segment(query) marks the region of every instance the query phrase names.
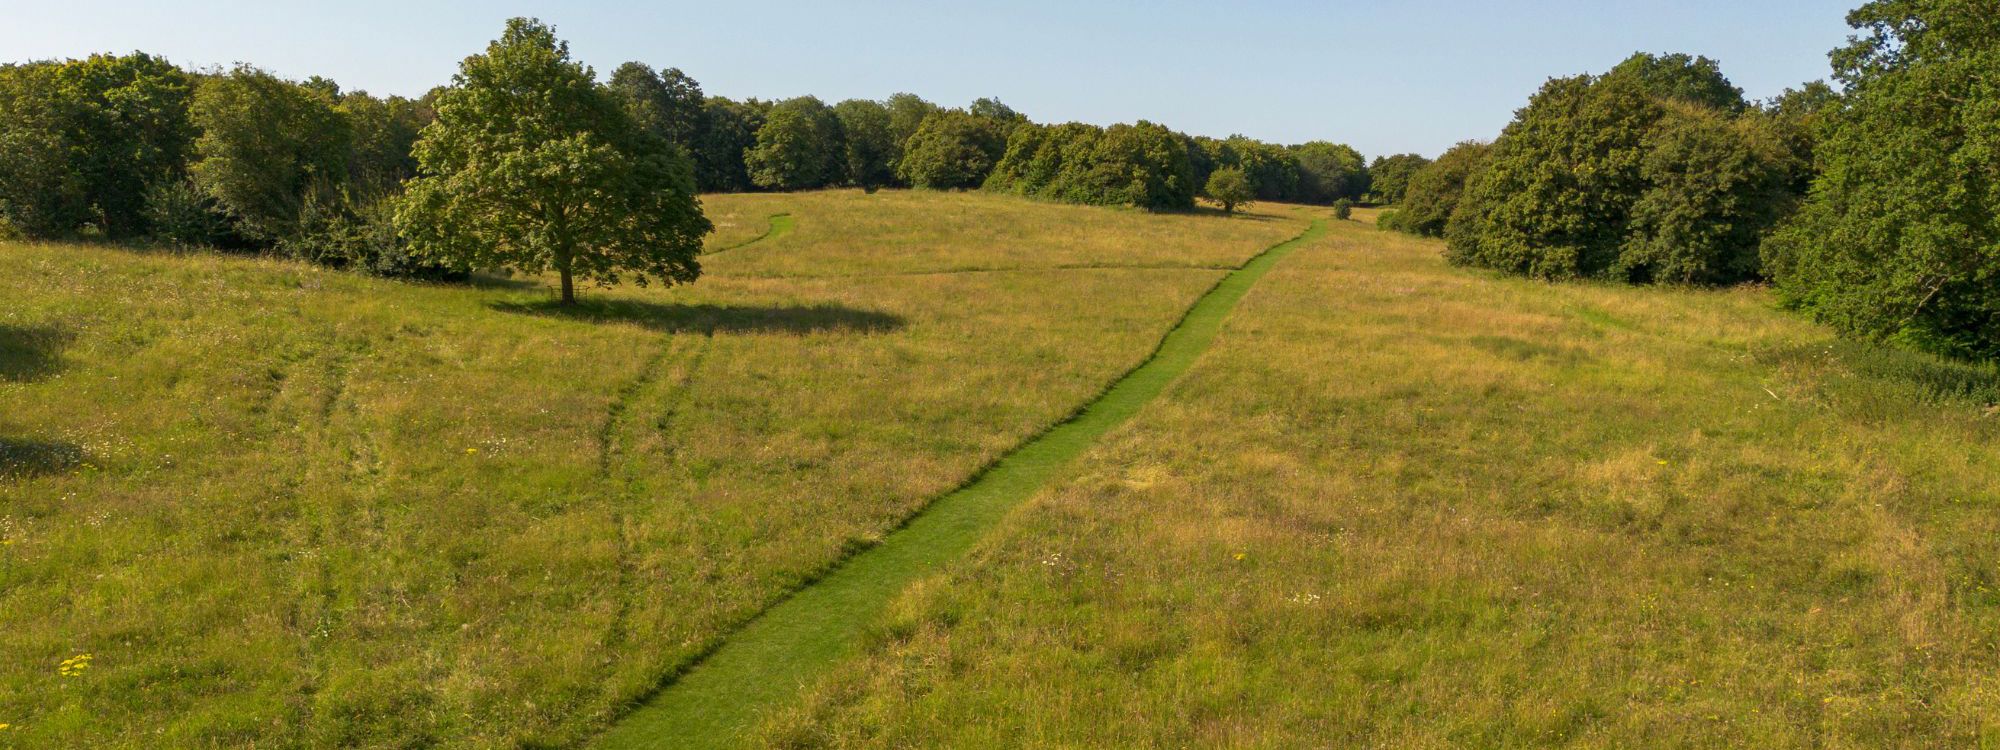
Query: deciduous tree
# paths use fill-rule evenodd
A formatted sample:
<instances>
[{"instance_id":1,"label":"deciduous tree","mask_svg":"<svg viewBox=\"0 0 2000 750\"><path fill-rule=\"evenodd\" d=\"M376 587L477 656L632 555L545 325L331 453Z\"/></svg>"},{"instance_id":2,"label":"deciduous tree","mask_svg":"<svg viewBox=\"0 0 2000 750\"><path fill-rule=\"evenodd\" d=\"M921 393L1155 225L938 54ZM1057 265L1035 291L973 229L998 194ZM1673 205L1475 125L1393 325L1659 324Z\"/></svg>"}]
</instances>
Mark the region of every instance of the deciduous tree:
<instances>
[{"instance_id":1,"label":"deciduous tree","mask_svg":"<svg viewBox=\"0 0 2000 750\"><path fill-rule=\"evenodd\" d=\"M761 187L780 190L816 189L837 183L845 178L847 157L844 133L839 119L833 110L816 97L806 96L787 100L774 105L757 131L755 145L746 152L745 159L752 182Z\"/></svg>"},{"instance_id":2,"label":"deciduous tree","mask_svg":"<svg viewBox=\"0 0 2000 750\"><path fill-rule=\"evenodd\" d=\"M700 211L691 168L678 149L641 127L585 66L571 60L567 44L557 39L552 28L536 20L516 18L487 50L464 60L451 88L437 96L437 120L424 129L415 149L420 168L395 216L395 224L419 253L479 267L504 266L534 273L553 270L560 276L562 302L574 303L574 278L608 284L628 279L640 284L692 282L700 273L697 257L710 224Z\"/></svg>"},{"instance_id":3,"label":"deciduous tree","mask_svg":"<svg viewBox=\"0 0 2000 750\"><path fill-rule=\"evenodd\" d=\"M1254 197L1248 179L1240 168L1232 167L1224 167L1212 171L1205 188L1206 196L1221 204L1225 214L1233 213L1237 207L1248 204Z\"/></svg>"}]
</instances>

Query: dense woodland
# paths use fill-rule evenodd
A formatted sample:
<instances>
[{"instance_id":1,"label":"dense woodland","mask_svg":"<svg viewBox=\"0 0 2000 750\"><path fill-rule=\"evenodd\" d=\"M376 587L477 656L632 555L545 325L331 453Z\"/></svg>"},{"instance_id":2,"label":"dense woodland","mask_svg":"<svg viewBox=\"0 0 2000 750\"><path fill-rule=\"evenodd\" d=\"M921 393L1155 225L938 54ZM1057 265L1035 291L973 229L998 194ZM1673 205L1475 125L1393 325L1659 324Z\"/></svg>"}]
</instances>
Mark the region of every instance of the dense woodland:
<instances>
[{"instance_id":1,"label":"dense woodland","mask_svg":"<svg viewBox=\"0 0 2000 750\"><path fill-rule=\"evenodd\" d=\"M1405 200L1382 223L1412 233L1445 238L1450 262L1545 278L1707 284L1771 282L1784 302L1846 333L1898 342L1960 358L2000 359L2000 117L2000 31L1989 4L1954 0L1878 0L1849 14L1857 35L1831 54L1837 87L1816 81L1759 104L1746 101L1712 60L1684 55L1636 55L1605 73L1550 80L1492 143L1464 142L1408 177Z\"/></svg>"},{"instance_id":2,"label":"dense woodland","mask_svg":"<svg viewBox=\"0 0 2000 750\"><path fill-rule=\"evenodd\" d=\"M1849 15L1858 36L1832 54L1835 84L1810 83L1765 102L1748 102L1712 59L1636 54L1603 74L1550 79L1491 143L1465 142L1432 161L1410 153L1367 160L1351 147L1322 141L1293 145L1191 136L1147 121L1109 126L1037 123L993 98L950 109L910 94L829 104L810 96L772 102L709 96L682 71L626 62L602 82L541 22L516 19L486 53L469 58L454 81L415 100L349 91L324 78L291 81L251 66L191 72L144 53L0 66L0 235L42 239L100 238L269 252L389 275L450 276L482 263L553 271L594 281L688 281L698 276L699 237L708 230L694 193L846 187L992 190L1054 201L1185 212L1203 195L1230 209L1257 200L1345 206L1361 200L1396 205L1382 225L1446 240L1450 262L1543 278L1691 284L1774 283L1783 301L1851 334L1888 339L1964 358L2000 359L2000 128L2000 34L1983 3L1954 0L1876 0Z\"/></svg>"},{"instance_id":3,"label":"dense woodland","mask_svg":"<svg viewBox=\"0 0 2000 750\"><path fill-rule=\"evenodd\" d=\"M445 101L484 82L481 73L506 67L502 58L533 46L547 53L540 69L567 81L579 112L614 105L557 130L654 148L700 192L787 191L846 186L994 190L1065 202L1188 211L1216 169L1241 169L1254 199L1325 204L1369 197L1369 167L1354 148L1322 141L1284 147L1239 136L1223 139L1189 136L1146 121L1128 125L1038 124L993 98L950 109L904 92L881 101L849 100L830 105L810 95L776 102L709 96L681 70L628 61L599 83L593 70L569 60L566 48L545 24L516 21L488 53L471 58L455 81L416 100L349 91L324 78L290 81L253 66L190 72L146 53L0 66L0 234L37 239L105 238L264 251L392 275L449 275L464 264L418 258L392 216L420 171L420 134L450 132L433 124L450 117ZM471 140L505 140L479 131L453 148L471 148Z\"/></svg>"}]
</instances>

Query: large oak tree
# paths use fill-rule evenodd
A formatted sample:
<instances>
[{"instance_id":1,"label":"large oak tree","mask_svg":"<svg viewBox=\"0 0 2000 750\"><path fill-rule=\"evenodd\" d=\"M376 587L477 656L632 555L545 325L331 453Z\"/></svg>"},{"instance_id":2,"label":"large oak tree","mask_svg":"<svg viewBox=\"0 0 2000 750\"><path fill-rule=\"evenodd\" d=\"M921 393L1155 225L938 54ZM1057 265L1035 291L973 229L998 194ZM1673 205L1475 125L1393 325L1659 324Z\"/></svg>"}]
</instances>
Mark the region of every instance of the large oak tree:
<instances>
[{"instance_id":1,"label":"large oak tree","mask_svg":"<svg viewBox=\"0 0 2000 750\"><path fill-rule=\"evenodd\" d=\"M691 282L698 277L701 240L712 228L700 209L690 165L677 148L643 128L595 78L592 69L571 60L567 44L557 39L552 28L536 20L515 18L485 53L466 58L452 86L436 97L436 120L424 129L415 150L421 174L409 182L407 194L394 219L418 253L475 266L503 266L534 273L552 270L560 275L562 302L573 303L575 277L608 285L628 279L639 284Z\"/></svg>"}]
</instances>

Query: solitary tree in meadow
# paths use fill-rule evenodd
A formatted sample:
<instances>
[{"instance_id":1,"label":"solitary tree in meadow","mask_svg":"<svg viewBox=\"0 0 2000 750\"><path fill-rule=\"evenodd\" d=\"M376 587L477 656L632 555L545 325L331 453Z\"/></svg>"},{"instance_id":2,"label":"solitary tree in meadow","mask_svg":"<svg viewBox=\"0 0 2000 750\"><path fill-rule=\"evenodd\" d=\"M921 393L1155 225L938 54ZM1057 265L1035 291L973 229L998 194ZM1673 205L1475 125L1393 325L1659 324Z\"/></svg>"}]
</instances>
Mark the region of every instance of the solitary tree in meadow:
<instances>
[{"instance_id":1,"label":"solitary tree in meadow","mask_svg":"<svg viewBox=\"0 0 2000 750\"><path fill-rule=\"evenodd\" d=\"M1225 214L1231 214L1240 205L1248 204L1254 196L1254 192L1244 171L1235 167L1222 167L1212 172L1207 182L1205 192L1212 199L1222 204Z\"/></svg>"},{"instance_id":2,"label":"solitary tree in meadow","mask_svg":"<svg viewBox=\"0 0 2000 750\"><path fill-rule=\"evenodd\" d=\"M422 174L411 180L394 222L416 252L476 267L502 266L533 273L552 270L560 275L562 302L573 303L575 277L608 285L628 279L639 284L691 282L698 277L701 240L712 228L701 212L690 165L677 148L640 126L584 65L571 60L567 44L557 39L551 27L535 19L515 18L483 54L467 57L451 86L436 97L437 119L425 128L414 150Z\"/></svg>"}]
</instances>

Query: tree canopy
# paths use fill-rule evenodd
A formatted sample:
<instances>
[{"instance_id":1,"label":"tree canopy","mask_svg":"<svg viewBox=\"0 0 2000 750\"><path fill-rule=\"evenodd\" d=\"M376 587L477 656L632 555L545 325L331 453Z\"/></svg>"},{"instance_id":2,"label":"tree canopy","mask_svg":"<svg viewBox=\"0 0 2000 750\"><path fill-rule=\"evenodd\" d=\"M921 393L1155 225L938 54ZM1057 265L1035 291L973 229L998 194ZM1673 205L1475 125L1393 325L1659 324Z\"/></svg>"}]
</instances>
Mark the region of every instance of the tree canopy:
<instances>
[{"instance_id":1,"label":"tree canopy","mask_svg":"<svg viewBox=\"0 0 2000 750\"><path fill-rule=\"evenodd\" d=\"M1389 227L1424 236L1442 237L1453 213L1457 208L1468 181L1473 175L1484 170L1491 151L1490 144L1474 141L1467 141L1458 144L1445 152L1436 160L1416 170L1409 178L1403 199L1392 214L1387 215Z\"/></svg>"},{"instance_id":2,"label":"tree canopy","mask_svg":"<svg viewBox=\"0 0 2000 750\"><path fill-rule=\"evenodd\" d=\"M980 187L1004 153L1008 139L1003 124L994 118L975 115L963 110L944 110L928 115L906 144L898 168L899 176L911 186L938 189L963 189Z\"/></svg>"},{"instance_id":3,"label":"tree canopy","mask_svg":"<svg viewBox=\"0 0 2000 750\"><path fill-rule=\"evenodd\" d=\"M1501 134L1479 167L1467 174L1445 229L1449 261L1551 279L1591 277L1634 282L1730 283L1760 278L1759 250L1771 228L1793 204L1787 147L1761 115L1750 111L1713 61L1681 55L1632 57L1605 75L1551 79ZM1437 213L1457 177L1441 168L1409 191L1418 196L1391 225L1420 233L1435 231Z\"/></svg>"},{"instance_id":4,"label":"tree canopy","mask_svg":"<svg viewBox=\"0 0 2000 750\"><path fill-rule=\"evenodd\" d=\"M1404 201L1411 176L1431 162L1426 157L1411 153L1377 158L1367 169L1369 180L1369 194L1376 203L1393 204Z\"/></svg>"},{"instance_id":5,"label":"tree canopy","mask_svg":"<svg viewBox=\"0 0 2000 750\"><path fill-rule=\"evenodd\" d=\"M1205 186L1205 195L1216 202L1220 203L1225 214L1232 213L1240 206L1247 205L1254 196L1247 178L1241 169L1233 167L1223 167L1212 172Z\"/></svg>"},{"instance_id":6,"label":"tree canopy","mask_svg":"<svg viewBox=\"0 0 2000 750\"><path fill-rule=\"evenodd\" d=\"M202 133L196 144L199 159L190 167L194 180L249 236L268 241L290 240L299 236L307 206L330 206L340 202L354 130L336 108L337 88L296 84L254 67L240 66L225 75L207 82L196 93L191 117Z\"/></svg>"},{"instance_id":7,"label":"tree canopy","mask_svg":"<svg viewBox=\"0 0 2000 750\"><path fill-rule=\"evenodd\" d=\"M595 82L592 70L570 59L568 46L540 21L516 18L484 53L466 58L450 87L436 97L437 119L424 129L414 151L422 173L411 181L394 221L419 252L476 266L503 266L533 272L552 270L560 274L562 301L573 302L575 277L608 285L627 279L639 284L692 282L701 271L696 257L711 226L699 209L691 167L678 149L640 125L609 91Z\"/></svg>"},{"instance_id":8,"label":"tree canopy","mask_svg":"<svg viewBox=\"0 0 2000 750\"><path fill-rule=\"evenodd\" d=\"M804 96L779 102L770 109L756 134L755 145L746 152L745 158L751 181L760 187L784 190L815 189L839 183L845 179L847 160L845 137L840 120L833 110L816 97Z\"/></svg>"},{"instance_id":9,"label":"tree canopy","mask_svg":"<svg viewBox=\"0 0 2000 750\"><path fill-rule=\"evenodd\" d=\"M1807 200L1765 255L1784 299L1845 332L1894 339L1957 356L2000 359L2000 218L2000 70L2000 35L1990 4L1960 0L1877 0L1853 12L1848 20L1859 32L1851 44L1834 52L1835 75L1847 90L1838 107L1805 100L1790 102L1822 119L1814 155L1820 173Z\"/></svg>"}]
</instances>

